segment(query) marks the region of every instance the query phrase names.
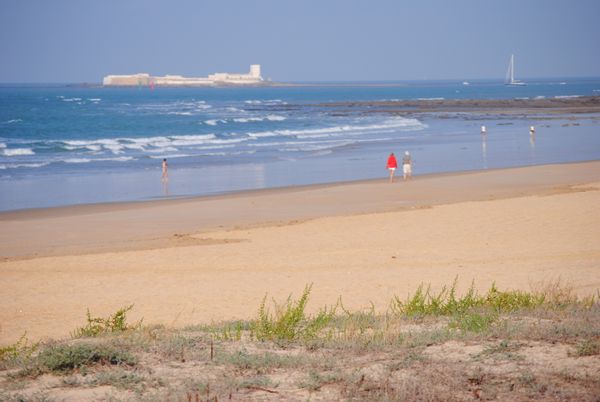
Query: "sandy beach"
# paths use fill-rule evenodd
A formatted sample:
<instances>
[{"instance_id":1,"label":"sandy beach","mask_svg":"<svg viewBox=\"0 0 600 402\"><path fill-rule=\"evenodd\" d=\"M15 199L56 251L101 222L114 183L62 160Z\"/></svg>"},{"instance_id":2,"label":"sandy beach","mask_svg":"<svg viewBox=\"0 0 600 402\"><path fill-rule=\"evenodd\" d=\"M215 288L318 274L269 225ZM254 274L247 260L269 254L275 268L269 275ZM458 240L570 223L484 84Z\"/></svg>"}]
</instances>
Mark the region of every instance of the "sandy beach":
<instances>
[{"instance_id":1,"label":"sandy beach","mask_svg":"<svg viewBox=\"0 0 600 402\"><path fill-rule=\"evenodd\" d=\"M581 295L594 294L600 287L600 161L580 163L414 177L413 181L388 184L384 177L380 180L257 191L220 196L138 203L105 204L0 213L0 345L16 341L25 331L30 339L63 338L84 322L87 308L95 315L105 316L128 304L135 304L130 318L177 327L254 316L265 293L280 301L291 293L299 294L306 284L314 284L309 310L332 304L341 296L344 306L355 310L373 305L383 311L394 294L403 298L423 281L437 288L458 278L459 291L474 283L483 290L494 282L501 288L528 290L559 279Z\"/></svg>"}]
</instances>

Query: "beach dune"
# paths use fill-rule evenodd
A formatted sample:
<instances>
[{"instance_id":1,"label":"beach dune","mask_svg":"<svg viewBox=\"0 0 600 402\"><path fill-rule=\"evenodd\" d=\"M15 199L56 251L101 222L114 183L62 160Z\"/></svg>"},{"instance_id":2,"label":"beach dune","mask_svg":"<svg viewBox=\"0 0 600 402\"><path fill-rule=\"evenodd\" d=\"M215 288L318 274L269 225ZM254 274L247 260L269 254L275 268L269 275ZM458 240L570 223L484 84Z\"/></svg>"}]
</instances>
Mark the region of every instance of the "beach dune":
<instances>
[{"instance_id":1,"label":"beach dune","mask_svg":"<svg viewBox=\"0 0 600 402\"><path fill-rule=\"evenodd\" d=\"M409 182L387 183L385 176L380 180L258 191L223 196L141 203L95 205L0 213L0 304L0 345L16 341L25 331L30 339L68 336L70 331L83 324L88 307L93 315L106 316L124 306L134 304L130 319L176 326L254 317L265 293L279 301L293 293L299 295L306 284L314 284L308 309L312 311L341 299L347 309L375 308L383 312L394 295L404 298L424 281L436 289L457 279L459 291L464 291L473 282L482 292L494 282L499 288L530 290L559 280L580 295L595 294L600 285L600 161L418 177Z\"/></svg>"}]
</instances>

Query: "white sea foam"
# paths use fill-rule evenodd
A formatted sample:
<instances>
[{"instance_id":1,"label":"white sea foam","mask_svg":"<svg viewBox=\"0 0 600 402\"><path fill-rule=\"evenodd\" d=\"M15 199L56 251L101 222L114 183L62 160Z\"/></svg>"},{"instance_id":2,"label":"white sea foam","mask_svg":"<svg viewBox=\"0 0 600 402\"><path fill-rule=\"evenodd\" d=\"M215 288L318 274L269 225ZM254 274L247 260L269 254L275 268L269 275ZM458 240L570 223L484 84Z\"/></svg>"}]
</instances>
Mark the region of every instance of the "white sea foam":
<instances>
[{"instance_id":1,"label":"white sea foam","mask_svg":"<svg viewBox=\"0 0 600 402\"><path fill-rule=\"evenodd\" d=\"M409 118L396 118L386 120L378 124L354 125L350 125L336 126L324 128L299 130L277 130L261 132L247 133L251 138L255 138L279 136L293 136L297 138L323 138L341 135L359 135L365 132L388 130L399 130L403 131L410 130L421 130L428 127L417 119Z\"/></svg>"},{"instance_id":2,"label":"white sea foam","mask_svg":"<svg viewBox=\"0 0 600 402\"><path fill-rule=\"evenodd\" d=\"M0 143L0 149L5 148L8 146L4 143Z\"/></svg>"},{"instance_id":3,"label":"white sea foam","mask_svg":"<svg viewBox=\"0 0 600 402\"><path fill-rule=\"evenodd\" d=\"M97 158L93 159L89 158L69 158L64 160L65 163L80 164L82 163L97 162L111 161L122 162L134 160L135 158L128 156L123 156L125 157L107 158Z\"/></svg>"},{"instance_id":4,"label":"white sea foam","mask_svg":"<svg viewBox=\"0 0 600 402\"><path fill-rule=\"evenodd\" d=\"M173 158L177 158L190 157L194 155L186 154L162 154L164 155L156 156L152 156L151 154L150 158L155 159L161 159L166 158L168 159Z\"/></svg>"},{"instance_id":5,"label":"white sea foam","mask_svg":"<svg viewBox=\"0 0 600 402\"><path fill-rule=\"evenodd\" d=\"M88 101L95 102L100 102L101 100L101 98L88 98Z\"/></svg>"},{"instance_id":6,"label":"white sea foam","mask_svg":"<svg viewBox=\"0 0 600 402\"><path fill-rule=\"evenodd\" d=\"M563 99L578 98L583 96L581 95L564 95L562 96L554 96L555 99Z\"/></svg>"},{"instance_id":7,"label":"white sea foam","mask_svg":"<svg viewBox=\"0 0 600 402\"><path fill-rule=\"evenodd\" d=\"M417 98L417 100L427 101L428 100L445 100L445 98L441 97L432 97L428 98Z\"/></svg>"},{"instance_id":8,"label":"white sea foam","mask_svg":"<svg viewBox=\"0 0 600 402\"><path fill-rule=\"evenodd\" d=\"M216 126L218 121L219 120L205 120L205 124L213 126Z\"/></svg>"},{"instance_id":9,"label":"white sea foam","mask_svg":"<svg viewBox=\"0 0 600 402\"><path fill-rule=\"evenodd\" d=\"M122 138L108 139L86 140L66 140L62 141L63 147L69 150L89 150L97 152L104 150L108 150L114 154L121 154L127 150L138 150L144 152L172 152L178 149L174 147L184 146L182 147L215 143L215 144L246 141L249 138L227 139L219 139L213 134L202 134L198 135L185 135L163 136L136 138Z\"/></svg>"},{"instance_id":10,"label":"white sea foam","mask_svg":"<svg viewBox=\"0 0 600 402\"><path fill-rule=\"evenodd\" d=\"M538 96L534 97L534 99L544 99L547 97L543 96Z\"/></svg>"},{"instance_id":11,"label":"white sea foam","mask_svg":"<svg viewBox=\"0 0 600 402\"><path fill-rule=\"evenodd\" d=\"M2 151L3 155L8 156L22 156L35 155L35 152L30 148L16 148L12 149L4 148Z\"/></svg>"},{"instance_id":12,"label":"white sea foam","mask_svg":"<svg viewBox=\"0 0 600 402\"><path fill-rule=\"evenodd\" d=\"M13 119L6 121L1 124L11 124L20 122L24 121L21 119Z\"/></svg>"},{"instance_id":13,"label":"white sea foam","mask_svg":"<svg viewBox=\"0 0 600 402\"><path fill-rule=\"evenodd\" d=\"M23 168L37 168L46 166L50 163L48 162L45 162L41 163L24 163L4 164L0 164L0 170L10 169Z\"/></svg>"},{"instance_id":14,"label":"white sea foam","mask_svg":"<svg viewBox=\"0 0 600 402\"><path fill-rule=\"evenodd\" d=\"M64 98L63 96L62 100L66 102L79 102L83 99L81 98Z\"/></svg>"},{"instance_id":15,"label":"white sea foam","mask_svg":"<svg viewBox=\"0 0 600 402\"><path fill-rule=\"evenodd\" d=\"M269 100L248 100L244 101L244 103L252 105L257 105L261 104L270 105L283 104L287 104L287 102L285 102L280 99L271 99Z\"/></svg>"},{"instance_id":16,"label":"white sea foam","mask_svg":"<svg viewBox=\"0 0 600 402\"><path fill-rule=\"evenodd\" d=\"M200 135L174 135L169 137L176 140L204 141L209 140L211 140L217 138L214 134L202 134Z\"/></svg>"},{"instance_id":17,"label":"white sea foam","mask_svg":"<svg viewBox=\"0 0 600 402\"><path fill-rule=\"evenodd\" d=\"M68 158L63 161L66 163L71 163L75 164L82 163L87 163L92 161L92 159L84 158Z\"/></svg>"},{"instance_id":18,"label":"white sea foam","mask_svg":"<svg viewBox=\"0 0 600 402\"><path fill-rule=\"evenodd\" d=\"M169 112L165 114L172 115L180 115L191 116L192 114L193 113L188 111L180 112L179 112L175 111L177 112Z\"/></svg>"},{"instance_id":19,"label":"white sea foam","mask_svg":"<svg viewBox=\"0 0 600 402\"><path fill-rule=\"evenodd\" d=\"M233 148L236 146L235 142L234 144L214 145L209 145L193 147L191 149L197 150L220 149Z\"/></svg>"},{"instance_id":20,"label":"white sea foam","mask_svg":"<svg viewBox=\"0 0 600 402\"><path fill-rule=\"evenodd\" d=\"M256 122L268 120L269 121L282 121L286 120L286 117L278 115L271 114L264 117L255 117L237 118L233 118L232 120L239 123Z\"/></svg>"}]
</instances>

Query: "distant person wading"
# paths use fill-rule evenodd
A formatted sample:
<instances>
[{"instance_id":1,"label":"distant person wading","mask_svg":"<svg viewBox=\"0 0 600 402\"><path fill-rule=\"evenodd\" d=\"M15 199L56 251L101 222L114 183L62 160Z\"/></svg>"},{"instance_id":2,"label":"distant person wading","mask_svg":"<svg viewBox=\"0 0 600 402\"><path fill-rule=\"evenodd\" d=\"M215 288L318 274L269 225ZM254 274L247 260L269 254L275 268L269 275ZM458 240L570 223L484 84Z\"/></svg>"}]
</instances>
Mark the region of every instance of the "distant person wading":
<instances>
[{"instance_id":1,"label":"distant person wading","mask_svg":"<svg viewBox=\"0 0 600 402\"><path fill-rule=\"evenodd\" d=\"M165 157L162 162L162 179L163 181L167 181L168 179L168 167L167 160Z\"/></svg>"}]
</instances>

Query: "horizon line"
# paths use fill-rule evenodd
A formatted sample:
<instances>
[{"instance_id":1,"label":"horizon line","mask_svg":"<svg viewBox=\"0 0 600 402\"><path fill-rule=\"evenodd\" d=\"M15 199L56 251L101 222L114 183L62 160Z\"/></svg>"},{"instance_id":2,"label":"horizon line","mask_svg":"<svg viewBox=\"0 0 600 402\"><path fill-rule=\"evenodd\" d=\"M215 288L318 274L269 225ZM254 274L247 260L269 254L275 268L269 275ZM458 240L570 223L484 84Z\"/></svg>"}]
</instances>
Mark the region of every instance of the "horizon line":
<instances>
[{"instance_id":1,"label":"horizon line","mask_svg":"<svg viewBox=\"0 0 600 402\"><path fill-rule=\"evenodd\" d=\"M439 78L399 79L361 79L339 80L285 80L279 81L275 80L269 81L265 81L265 84L253 85L251 86L268 86L271 84L330 84L375 83L387 84L399 83L452 82L463 82L467 81L478 82L503 82L506 80L497 77L491 78L473 78L464 77L460 78ZM11 85L92 85L103 86L102 81L7 81L0 81L0 85L4 86ZM521 77L521 80L535 82L536 80L567 79L574 79L578 80L587 79L600 79L600 75L596 76L553 76L531 77Z\"/></svg>"}]
</instances>

